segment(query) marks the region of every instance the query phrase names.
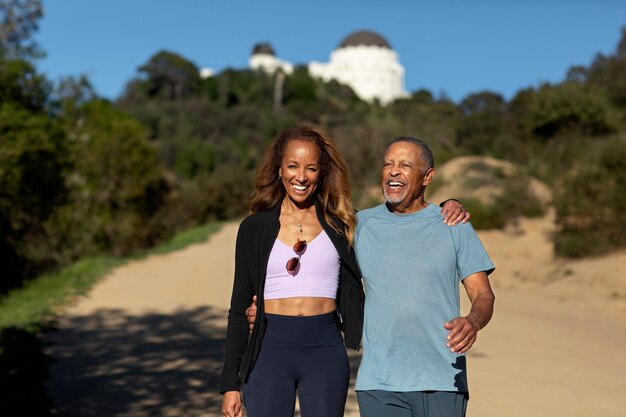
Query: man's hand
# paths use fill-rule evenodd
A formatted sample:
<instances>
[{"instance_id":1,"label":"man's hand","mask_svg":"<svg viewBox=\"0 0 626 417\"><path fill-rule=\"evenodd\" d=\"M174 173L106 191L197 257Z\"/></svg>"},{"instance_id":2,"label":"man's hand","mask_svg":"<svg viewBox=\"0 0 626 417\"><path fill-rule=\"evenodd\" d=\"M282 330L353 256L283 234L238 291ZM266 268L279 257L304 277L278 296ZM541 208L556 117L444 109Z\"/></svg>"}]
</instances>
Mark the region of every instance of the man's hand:
<instances>
[{"instance_id":1,"label":"man's hand","mask_svg":"<svg viewBox=\"0 0 626 417\"><path fill-rule=\"evenodd\" d=\"M449 330L447 337L447 342L446 346L453 352L461 354L467 352L472 346L476 340L478 331L480 329L476 320L470 315L467 316L455 318L444 324L445 329Z\"/></svg>"},{"instance_id":2,"label":"man's hand","mask_svg":"<svg viewBox=\"0 0 626 417\"><path fill-rule=\"evenodd\" d=\"M441 214L444 216L444 223L450 226L454 226L460 222L465 223L469 220L471 216L469 212L466 211L461 203L458 200L450 199L445 202L443 206Z\"/></svg>"},{"instance_id":3,"label":"man's hand","mask_svg":"<svg viewBox=\"0 0 626 417\"><path fill-rule=\"evenodd\" d=\"M444 328L448 330L447 341L447 347L453 352L461 354L466 352L472 347L476 340L478 331L486 326L492 317L495 299L495 296L491 288L486 272L477 272L467 277L462 281L472 305L469 314L464 317L457 317L444 324Z\"/></svg>"},{"instance_id":4,"label":"man's hand","mask_svg":"<svg viewBox=\"0 0 626 417\"><path fill-rule=\"evenodd\" d=\"M243 417L243 412L242 405L241 396L239 391L228 391L224 393L222 405L222 413L224 417Z\"/></svg>"},{"instance_id":5,"label":"man's hand","mask_svg":"<svg viewBox=\"0 0 626 417\"><path fill-rule=\"evenodd\" d=\"M252 303L246 310L246 316L248 321L249 327L249 331L252 332L255 322L257 311L257 306L256 304L257 298L256 294L252 299Z\"/></svg>"}]
</instances>

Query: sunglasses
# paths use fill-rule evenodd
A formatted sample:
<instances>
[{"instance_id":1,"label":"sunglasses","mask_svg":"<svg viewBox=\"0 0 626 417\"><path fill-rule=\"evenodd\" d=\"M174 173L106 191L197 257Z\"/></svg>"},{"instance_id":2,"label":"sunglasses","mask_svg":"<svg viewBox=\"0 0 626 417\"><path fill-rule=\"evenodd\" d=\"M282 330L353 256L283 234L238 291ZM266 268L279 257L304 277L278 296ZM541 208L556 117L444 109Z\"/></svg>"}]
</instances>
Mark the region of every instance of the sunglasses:
<instances>
[{"instance_id":1,"label":"sunglasses","mask_svg":"<svg viewBox=\"0 0 626 417\"><path fill-rule=\"evenodd\" d=\"M293 257L288 260L286 264L286 270L290 275L295 276L299 272L300 266L300 258L302 254L306 251L307 246L307 242L304 240L299 240L294 244L293 249L297 256L298 257Z\"/></svg>"}]
</instances>

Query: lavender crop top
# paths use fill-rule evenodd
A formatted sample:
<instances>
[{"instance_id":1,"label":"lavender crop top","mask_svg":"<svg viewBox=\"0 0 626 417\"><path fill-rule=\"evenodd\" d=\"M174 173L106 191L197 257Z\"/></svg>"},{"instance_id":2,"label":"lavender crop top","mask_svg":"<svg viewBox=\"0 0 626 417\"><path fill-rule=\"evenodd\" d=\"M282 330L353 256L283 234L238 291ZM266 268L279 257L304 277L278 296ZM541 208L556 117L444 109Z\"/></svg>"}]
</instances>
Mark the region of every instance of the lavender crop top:
<instances>
[{"instance_id":1,"label":"lavender crop top","mask_svg":"<svg viewBox=\"0 0 626 417\"><path fill-rule=\"evenodd\" d=\"M324 230L309 243L305 251L300 257L300 266L296 275L292 276L286 271L286 265L289 259L297 256L294 252L292 247L277 239L274 244L269 257L267 269L264 296L266 300L296 297L320 297L336 299L339 276L340 261L339 256L332 242Z\"/></svg>"}]
</instances>

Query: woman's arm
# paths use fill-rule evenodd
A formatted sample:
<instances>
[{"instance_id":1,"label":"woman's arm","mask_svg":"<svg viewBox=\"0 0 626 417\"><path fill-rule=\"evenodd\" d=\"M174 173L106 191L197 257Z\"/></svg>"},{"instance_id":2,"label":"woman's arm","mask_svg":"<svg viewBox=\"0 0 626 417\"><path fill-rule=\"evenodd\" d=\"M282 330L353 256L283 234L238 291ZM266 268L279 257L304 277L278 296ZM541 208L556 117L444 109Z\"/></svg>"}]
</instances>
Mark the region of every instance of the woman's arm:
<instances>
[{"instance_id":1,"label":"woman's arm","mask_svg":"<svg viewBox=\"0 0 626 417\"><path fill-rule=\"evenodd\" d=\"M470 213L465 210L462 204L459 200L453 199L449 199L439 204L442 209L441 213L444 217L444 223L450 226L454 226L460 222L465 223L469 220L471 216Z\"/></svg>"},{"instance_id":2,"label":"woman's arm","mask_svg":"<svg viewBox=\"0 0 626 417\"><path fill-rule=\"evenodd\" d=\"M247 346L249 334L245 310L254 294L252 275L253 273L250 254L256 248L252 248L250 227L243 221L238 232L235 253L235 270L233 288L230 307L228 315L228 323L225 347L225 359L220 386L220 392L238 391L241 384L239 374L241 361Z\"/></svg>"}]
</instances>

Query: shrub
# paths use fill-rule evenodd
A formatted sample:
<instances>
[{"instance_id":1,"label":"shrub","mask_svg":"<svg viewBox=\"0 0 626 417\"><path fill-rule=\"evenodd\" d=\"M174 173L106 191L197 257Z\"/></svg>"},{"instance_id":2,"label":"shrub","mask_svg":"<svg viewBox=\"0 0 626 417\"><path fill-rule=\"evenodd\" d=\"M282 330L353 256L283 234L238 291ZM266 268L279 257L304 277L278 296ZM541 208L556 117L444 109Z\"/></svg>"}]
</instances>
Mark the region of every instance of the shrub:
<instances>
[{"instance_id":1,"label":"shrub","mask_svg":"<svg viewBox=\"0 0 626 417\"><path fill-rule=\"evenodd\" d=\"M505 211L500 209L496 204L486 204L475 198L469 198L462 199L464 207L472 214L471 221L474 228L478 230L483 229L499 229L504 227L507 223L507 219Z\"/></svg>"},{"instance_id":2,"label":"shrub","mask_svg":"<svg viewBox=\"0 0 626 417\"><path fill-rule=\"evenodd\" d=\"M507 177L499 180L502 191L489 203L485 203L475 198L463 198L462 200L465 207L472 215L471 221L473 226L477 229L486 229L503 228L508 222L513 221L520 217L537 217L542 216L545 212L544 204L532 192L529 188L528 177L520 176L514 177Z\"/></svg>"},{"instance_id":3,"label":"shrub","mask_svg":"<svg viewBox=\"0 0 626 417\"><path fill-rule=\"evenodd\" d=\"M582 165L573 168L558 182L555 200L557 231L554 238L555 251L559 255L570 257L581 257L605 253L612 249L626 246L626 219L623 215L626 209L626 143L618 138L600 145L595 153L590 150Z\"/></svg>"}]
</instances>

